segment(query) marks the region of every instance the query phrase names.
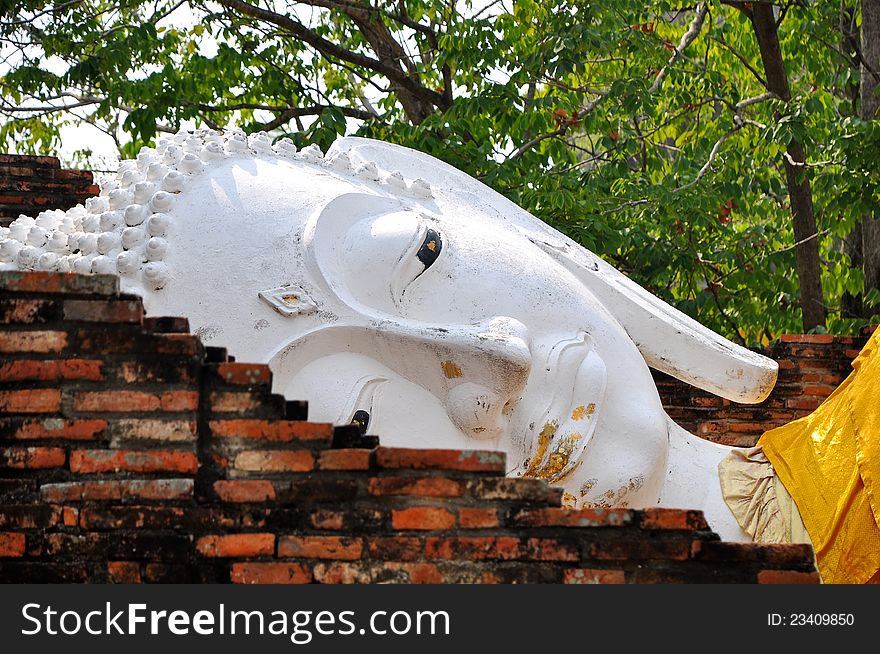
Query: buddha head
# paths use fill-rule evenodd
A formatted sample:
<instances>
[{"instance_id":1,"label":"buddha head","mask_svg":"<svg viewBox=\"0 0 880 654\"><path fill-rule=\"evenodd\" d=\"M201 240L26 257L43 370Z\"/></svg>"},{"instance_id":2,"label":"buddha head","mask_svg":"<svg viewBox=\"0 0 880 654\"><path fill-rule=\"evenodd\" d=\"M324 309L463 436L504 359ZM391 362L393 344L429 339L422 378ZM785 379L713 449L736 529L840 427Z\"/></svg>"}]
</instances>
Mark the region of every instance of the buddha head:
<instances>
[{"instance_id":1,"label":"buddha head","mask_svg":"<svg viewBox=\"0 0 880 654\"><path fill-rule=\"evenodd\" d=\"M735 401L759 402L774 384L777 364L727 341L648 293L604 261L468 175L420 152L368 139L342 138L324 155L314 147L298 152L288 141L272 145L263 135L183 133L127 162L87 206L41 218L16 221L0 246L4 265L120 274L124 290L142 293L150 315L185 315L207 344L225 346L240 360L268 362L274 371L274 391L309 402L311 420L339 423L358 422L386 445L504 450L510 475L536 477L564 487L573 505L656 505L668 470L670 422L661 405L648 366Z\"/></svg>"}]
</instances>

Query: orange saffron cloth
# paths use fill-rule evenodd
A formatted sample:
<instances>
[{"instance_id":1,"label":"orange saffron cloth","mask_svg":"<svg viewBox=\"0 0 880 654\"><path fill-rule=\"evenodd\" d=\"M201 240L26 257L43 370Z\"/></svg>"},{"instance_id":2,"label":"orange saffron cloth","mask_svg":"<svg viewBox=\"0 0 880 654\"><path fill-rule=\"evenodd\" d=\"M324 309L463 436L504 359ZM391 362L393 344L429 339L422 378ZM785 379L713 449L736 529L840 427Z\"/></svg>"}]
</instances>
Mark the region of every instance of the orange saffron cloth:
<instances>
[{"instance_id":1,"label":"orange saffron cloth","mask_svg":"<svg viewBox=\"0 0 880 654\"><path fill-rule=\"evenodd\" d=\"M880 444L880 329L877 329L852 364L853 372L812 414L784 426L765 432L759 442L783 484L795 502L814 546L819 571L825 583L880 583Z\"/></svg>"}]
</instances>

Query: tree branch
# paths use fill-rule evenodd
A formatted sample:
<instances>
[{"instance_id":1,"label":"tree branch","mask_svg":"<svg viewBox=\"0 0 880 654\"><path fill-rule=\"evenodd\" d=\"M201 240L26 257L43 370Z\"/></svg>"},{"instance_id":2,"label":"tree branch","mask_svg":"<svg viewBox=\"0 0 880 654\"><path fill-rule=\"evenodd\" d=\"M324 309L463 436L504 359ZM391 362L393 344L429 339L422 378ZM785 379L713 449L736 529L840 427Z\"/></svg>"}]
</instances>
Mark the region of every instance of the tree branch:
<instances>
[{"instance_id":1,"label":"tree branch","mask_svg":"<svg viewBox=\"0 0 880 654\"><path fill-rule=\"evenodd\" d=\"M688 29L682 37L678 45L667 63L660 71L649 89L649 93L653 94L659 89L665 77L670 69L683 54L684 50L696 39L702 29L706 17L708 13L708 5L702 2L697 8L696 14Z\"/></svg>"}]
</instances>

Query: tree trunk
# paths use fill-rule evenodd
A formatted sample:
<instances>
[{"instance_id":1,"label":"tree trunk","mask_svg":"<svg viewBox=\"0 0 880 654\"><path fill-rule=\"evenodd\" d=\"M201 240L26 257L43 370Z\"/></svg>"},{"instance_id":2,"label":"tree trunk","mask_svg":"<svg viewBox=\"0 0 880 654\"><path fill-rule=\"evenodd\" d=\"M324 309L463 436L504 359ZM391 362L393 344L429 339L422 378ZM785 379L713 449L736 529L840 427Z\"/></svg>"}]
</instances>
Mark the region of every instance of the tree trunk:
<instances>
[{"instance_id":1,"label":"tree trunk","mask_svg":"<svg viewBox=\"0 0 880 654\"><path fill-rule=\"evenodd\" d=\"M857 8L842 7L841 11L839 29L840 33L840 50L848 55L852 53L853 63L858 64L859 38L859 30L856 20ZM858 220L851 231L842 239L841 248L842 252L848 256L852 269L863 270L862 245L862 220ZM857 318L864 317L865 310L863 298L863 293L859 292L854 295L845 290L841 297L840 306L842 318ZM860 85L858 77L852 77L846 88L846 94L850 100L854 116L859 106Z\"/></svg>"},{"instance_id":2,"label":"tree trunk","mask_svg":"<svg viewBox=\"0 0 880 654\"><path fill-rule=\"evenodd\" d=\"M878 95L878 74L880 74L880 0L862 0L861 5L862 12L860 86L860 117L865 120L876 120L880 111L880 95ZM880 288L880 218L867 214L862 217L862 251L866 293L873 289Z\"/></svg>"},{"instance_id":3,"label":"tree trunk","mask_svg":"<svg viewBox=\"0 0 880 654\"><path fill-rule=\"evenodd\" d=\"M825 307L821 282L821 273L816 222L814 217L811 186L804 163L805 159L803 145L794 139L788 146L784 164L793 222L794 239L797 244L795 250L804 332L825 324ZM765 2L757 2L752 5L750 17L757 38L769 90L786 102L792 98L779 42L773 5Z\"/></svg>"}]
</instances>

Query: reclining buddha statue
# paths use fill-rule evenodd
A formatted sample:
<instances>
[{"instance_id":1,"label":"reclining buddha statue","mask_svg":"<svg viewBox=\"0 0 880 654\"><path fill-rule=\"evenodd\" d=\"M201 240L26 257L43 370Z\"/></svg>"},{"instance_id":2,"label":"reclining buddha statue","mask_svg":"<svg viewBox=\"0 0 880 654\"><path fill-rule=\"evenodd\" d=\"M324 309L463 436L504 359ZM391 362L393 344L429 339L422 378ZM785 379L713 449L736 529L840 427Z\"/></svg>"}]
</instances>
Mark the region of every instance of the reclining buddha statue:
<instances>
[{"instance_id":1,"label":"reclining buddha statue","mask_svg":"<svg viewBox=\"0 0 880 654\"><path fill-rule=\"evenodd\" d=\"M140 152L82 206L18 219L0 233L0 267L119 275L123 291L142 294L148 315L183 315L206 344L226 346L240 361L268 362L274 372L274 391L308 401L310 420L349 424L355 417L387 446L496 449L507 453L508 475L539 478L564 489L567 504L580 507L663 506L703 509L710 524L724 539L749 540L722 498L717 465L731 450L695 437L676 425L664 412L648 366L731 400L753 404L765 398L776 381L777 363L727 341L644 290L606 262L471 177L427 155L399 146L361 138L340 138L325 155L314 145L298 151L289 140L272 143L266 135L205 131L180 133Z\"/></svg>"}]
</instances>

